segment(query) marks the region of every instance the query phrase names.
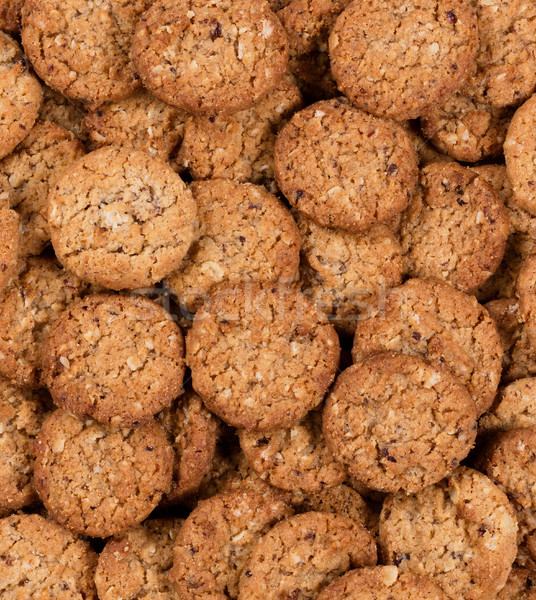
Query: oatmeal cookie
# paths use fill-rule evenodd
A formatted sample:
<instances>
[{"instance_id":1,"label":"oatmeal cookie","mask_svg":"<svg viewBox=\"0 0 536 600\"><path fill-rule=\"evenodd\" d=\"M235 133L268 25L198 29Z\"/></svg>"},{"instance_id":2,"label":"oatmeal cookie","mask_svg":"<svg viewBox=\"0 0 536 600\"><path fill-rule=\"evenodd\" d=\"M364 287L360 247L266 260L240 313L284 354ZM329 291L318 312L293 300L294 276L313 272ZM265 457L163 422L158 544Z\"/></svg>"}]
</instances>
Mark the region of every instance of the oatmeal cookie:
<instances>
[{"instance_id":1,"label":"oatmeal cookie","mask_svg":"<svg viewBox=\"0 0 536 600\"><path fill-rule=\"evenodd\" d=\"M84 145L88 145L88 133L84 123L86 113L80 106L47 85L43 85L43 101L39 110L39 120L48 121L60 126L74 134Z\"/></svg>"},{"instance_id":2,"label":"oatmeal cookie","mask_svg":"<svg viewBox=\"0 0 536 600\"><path fill-rule=\"evenodd\" d=\"M18 215L15 211L0 205L0 291L5 288L17 273L19 266L19 256L21 252L20 236L20 219Z\"/></svg>"},{"instance_id":3,"label":"oatmeal cookie","mask_svg":"<svg viewBox=\"0 0 536 600\"><path fill-rule=\"evenodd\" d=\"M500 390L497 400L489 411L480 418L479 425L480 430L485 431L506 431L519 428L536 427L536 378L522 378L507 385Z\"/></svg>"}]
</instances>

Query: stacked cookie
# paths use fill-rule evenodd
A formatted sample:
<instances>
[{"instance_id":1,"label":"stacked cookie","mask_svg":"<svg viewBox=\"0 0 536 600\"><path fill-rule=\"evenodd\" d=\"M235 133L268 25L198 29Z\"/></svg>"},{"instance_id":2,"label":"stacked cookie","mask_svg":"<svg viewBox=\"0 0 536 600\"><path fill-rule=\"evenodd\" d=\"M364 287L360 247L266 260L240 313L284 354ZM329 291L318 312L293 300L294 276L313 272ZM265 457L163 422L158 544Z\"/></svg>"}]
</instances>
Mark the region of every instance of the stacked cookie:
<instances>
[{"instance_id":1,"label":"stacked cookie","mask_svg":"<svg viewBox=\"0 0 536 600\"><path fill-rule=\"evenodd\" d=\"M536 252L536 5L528 0L421 0L409 4L369 0L0 0L0 598L206 600L403 600L456 600L531 599L536 575Z\"/></svg>"}]
</instances>

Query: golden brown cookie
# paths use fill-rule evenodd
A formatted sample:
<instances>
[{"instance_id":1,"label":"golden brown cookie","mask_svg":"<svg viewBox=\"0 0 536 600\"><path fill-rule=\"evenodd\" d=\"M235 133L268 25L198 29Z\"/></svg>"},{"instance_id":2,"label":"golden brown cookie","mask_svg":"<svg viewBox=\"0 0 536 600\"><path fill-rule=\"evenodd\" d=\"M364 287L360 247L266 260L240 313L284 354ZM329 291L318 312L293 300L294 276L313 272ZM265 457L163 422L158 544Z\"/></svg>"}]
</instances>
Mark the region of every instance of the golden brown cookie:
<instances>
[{"instance_id":1,"label":"golden brown cookie","mask_svg":"<svg viewBox=\"0 0 536 600\"><path fill-rule=\"evenodd\" d=\"M282 502L264 497L252 491L238 491L231 493L219 494L201 502L190 514L178 534L173 553L173 567L170 574L180 600L201 600L207 599L218 600L235 599L238 595L238 582L244 566L256 542L279 521L293 514L292 509Z\"/></svg>"},{"instance_id":2,"label":"golden brown cookie","mask_svg":"<svg viewBox=\"0 0 536 600\"><path fill-rule=\"evenodd\" d=\"M17 273L19 266L19 256L21 252L20 241L20 220L18 215L15 211L0 205L0 291L6 287Z\"/></svg>"},{"instance_id":3,"label":"golden brown cookie","mask_svg":"<svg viewBox=\"0 0 536 600\"><path fill-rule=\"evenodd\" d=\"M163 503L167 505L181 503L195 494L212 468L219 431L219 423L215 416L206 409L198 395L189 390L170 407L165 409L157 415L157 419L167 433L168 440L174 451L173 472L173 477L170 491L164 496Z\"/></svg>"},{"instance_id":4,"label":"golden brown cookie","mask_svg":"<svg viewBox=\"0 0 536 600\"><path fill-rule=\"evenodd\" d=\"M536 572L527 569L514 567L510 573L506 584L496 597L496 600L536 600Z\"/></svg>"},{"instance_id":5,"label":"golden brown cookie","mask_svg":"<svg viewBox=\"0 0 536 600\"><path fill-rule=\"evenodd\" d=\"M469 389L477 408L477 415L482 414L491 406L500 380L503 349L496 325L487 312L473 297L458 291L443 282L429 280L411 279L403 285L388 292L371 317L358 323L352 352L354 361L362 361L369 356L387 351L419 356L436 367L449 369Z\"/></svg>"},{"instance_id":6,"label":"golden brown cookie","mask_svg":"<svg viewBox=\"0 0 536 600\"><path fill-rule=\"evenodd\" d=\"M200 395L208 408L231 425L249 430L264 431L288 427L300 420L312 409L319 405L335 375L339 360L339 342L336 332L312 302L292 287L279 284L243 284L232 287L228 287L211 297L196 314L194 322L186 340L187 362L192 371L193 387Z\"/></svg>"},{"instance_id":7,"label":"golden brown cookie","mask_svg":"<svg viewBox=\"0 0 536 600\"><path fill-rule=\"evenodd\" d=\"M187 116L184 112L166 104L143 89L125 99L103 105L97 109L90 111L84 120L84 126L87 130L89 138L95 148L111 145L122 146L143 151L160 160L167 161L172 153L180 145L184 135Z\"/></svg>"},{"instance_id":8,"label":"golden brown cookie","mask_svg":"<svg viewBox=\"0 0 536 600\"><path fill-rule=\"evenodd\" d=\"M252 552L240 578L238 600L277 600L283 598L297 598L314 599L322 589L351 568L370 566L377 564L376 545L371 535L356 522L341 515L316 512L308 512L287 519L276 525L258 541Z\"/></svg>"},{"instance_id":9,"label":"golden brown cookie","mask_svg":"<svg viewBox=\"0 0 536 600\"><path fill-rule=\"evenodd\" d=\"M46 508L60 524L76 532L94 537L108 537L144 520L158 504L163 494L169 490L172 476L172 449L168 444L164 430L153 420L137 429L120 429L102 425L90 419L83 421L62 410L56 410L45 420L35 443L35 487Z\"/></svg>"},{"instance_id":10,"label":"golden brown cookie","mask_svg":"<svg viewBox=\"0 0 536 600\"><path fill-rule=\"evenodd\" d=\"M1 93L0 106L0 159L9 154L29 133L37 117L43 94L37 78L30 73L27 61L18 44L7 34L0 32L0 89Z\"/></svg>"},{"instance_id":11,"label":"golden brown cookie","mask_svg":"<svg viewBox=\"0 0 536 600\"><path fill-rule=\"evenodd\" d=\"M0 376L0 512L17 510L34 503L37 499L32 480L33 476L33 442L48 411L45 395L30 390L17 387L4 378Z\"/></svg>"},{"instance_id":12,"label":"golden brown cookie","mask_svg":"<svg viewBox=\"0 0 536 600\"><path fill-rule=\"evenodd\" d=\"M53 259L46 257L35 257L28 260L17 277L0 293L0 359L0 373L17 384L35 388L44 386L41 376L41 353L42 345L53 323L70 303L80 298L87 290L87 286L75 276L64 269Z\"/></svg>"},{"instance_id":13,"label":"golden brown cookie","mask_svg":"<svg viewBox=\"0 0 536 600\"><path fill-rule=\"evenodd\" d=\"M88 144L88 133L84 124L85 111L79 106L60 93L46 85L43 85L43 100L39 112L39 119L49 121L56 124L73 133L84 144Z\"/></svg>"},{"instance_id":14,"label":"golden brown cookie","mask_svg":"<svg viewBox=\"0 0 536 600\"><path fill-rule=\"evenodd\" d=\"M0 562L0 596L5 600L22 600L23 598L65 600L98 600L94 582L94 574L97 562L97 554L92 550L88 541L82 540L53 521L36 514L17 514L0 520L0 554L3 558Z\"/></svg>"},{"instance_id":15,"label":"golden brown cookie","mask_svg":"<svg viewBox=\"0 0 536 600\"><path fill-rule=\"evenodd\" d=\"M296 219L302 238L301 256L303 261L300 270L303 291L326 314L339 333L352 335L355 329L356 321L366 316L370 309L387 290L401 283L404 266L399 241L391 229L385 225L376 225L364 233L356 234L342 230L323 227L296 213Z\"/></svg>"},{"instance_id":16,"label":"golden brown cookie","mask_svg":"<svg viewBox=\"0 0 536 600\"><path fill-rule=\"evenodd\" d=\"M524 378L513 382L502 388L499 392L498 398L490 410L482 416L479 422L479 429L485 432L505 431L509 430L536 426L536 378Z\"/></svg>"},{"instance_id":17,"label":"golden brown cookie","mask_svg":"<svg viewBox=\"0 0 536 600\"><path fill-rule=\"evenodd\" d=\"M345 479L345 471L328 449L322 434L322 411L311 411L304 420L288 429L262 433L241 430L239 434L240 444L247 461L253 470L258 473L272 485L285 490L296 492L313 493L342 484Z\"/></svg>"},{"instance_id":18,"label":"golden brown cookie","mask_svg":"<svg viewBox=\"0 0 536 600\"><path fill-rule=\"evenodd\" d=\"M420 117L431 107L461 88L473 63L478 43L477 21L470 2L466 0L421 0L409 6L392 1L387 5L381 0L353 0L338 18L329 38L329 49L333 75L341 91L358 107L371 113L400 120Z\"/></svg>"},{"instance_id":19,"label":"golden brown cookie","mask_svg":"<svg viewBox=\"0 0 536 600\"><path fill-rule=\"evenodd\" d=\"M63 172L54 189L48 196L48 214L52 243L59 260L85 281L112 289L137 288L154 284L177 268L193 240L196 207L190 192L180 177L166 164L140 151L111 146L91 152Z\"/></svg>"},{"instance_id":20,"label":"golden brown cookie","mask_svg":"<svg viewBox=\"0 0 536 600\"><path fill-rule=\"evenodd\" d=\"M177 596L168 575L172 565L173 547L177 534L184 520L175 517L174 519L151 519L109 540L100 554L95 576L95 581L99 600L122 600L140 598L151 598L151 600L176 600Z\"/></svg>"},{"instance_id":21,"label":"golden brown cookie","mask_svg":"<svg viewBox=\"0 0 536 600\"><path fill-rule=\"evenodd\" d=\"M82 418L87 415L100 422L119 427L134 427L146 422L156 413L168 406L181 393L184 374L184 341L181 331L169 313L148 298L105 294L88 295L82 300L69 306L52 325L42 348L42 361L43 377L56 405Z\"/></svg>"},{"instance_id":22,"label":"golden brown cookie","mask_svg":"<svg viewBox=\"0 0 536 600\"><path fill-rule=\"evenodd\" d=\"M444 280L463 292L471 292L484 283L494 272L502 261L509 232L508 217L502 201L487 182L470 170L455 163L440 163L429 164L421 170L420 185L403 216L400 229L401 240L408 274L414 277L431 277Z\"/></svg>"},{"instance_id":23,"label":"golden brown cookie","mask_svg":"<svg viewBox=\"0 0 536 600\"><path fill-rule=\"evenodd\" d=\"M367 114L352 107L348 100L341 98L318 102L295 114L278 135L275 147L275 172L278 185L291 204L307 217L326 227L336 227L355 232L367 231L374 223L390 221L403 211L410 198L417 179L417 157L411 140L401 125Z\"/></svg>"},{"instance_id":24,"label":"golden brown cookie","mask_svg":"<svg viewBox=\"0 0 536 600\"><path fill-rule=\"evenodd\" d=\"M186 123L184 140L177 158L177 163L188 169L195 179L207 179L226 178L266 185L270 189L274 189L274 145L277 133L296 110L301 109L303 104L300 92L291 76L287 74L278 84L276 88L270 92L253 107L230 115L220 113L212 116L201 115L193 116Z\"/></svg>"},{"instance_id":25,"label":"golden brown cookie","mask_svg":"<svg viewBox=\"0 0 536 600\"><path fill-rule=\"evenodd\" d=\"M50 232L47 220L47 195L54 186L62 172L85 153L83 146L74 134L60 126L47 121L37 121L29 134L12 153L0 162L0 174L7 177L14 191L10 199L11 207L17 211L20 217L21 235L21 257L40 254L50 241Z\"/></svg>"},{"instance_id":26,"label":"golden brown cookie","mask_svg":"<svg viewBox=\"0 0 536 600\"><path fill-rule=\"evenodd\" d=\"M335 457L347 467L349 474L370 488L385 492L416 493L425 487L436 483L452 472L469 453L476 438L476 414L475 405L467 389L447 371L440 371L417 357L399 354L384 354L370 357L351 366L340 374L326 402L323 415L323 431L327 445Z\"/></svg>"},{"instance_id":27,"label":"golden brown cookie","mask_svg":"<svg viewBox=\"0 0 536 600\"><path fill-rule=\"evenodd\" d=\"M502 298L488 302L484 306L490 316L496 324L503 348L503 356L502 360L503 370L506 373L510 368L512 364L512 352L522 333L521 317L519 311L519 303L517 299L513 298Z\"/></svg>"},{"instance_id":28,"label":"golden brown cookie","mask_svg":"<svg viewBox=\"0 0 536 600\"><path fill-rule=\"evenodd\" d=\"M0 0L0 29L12 33L16 33L20 32L21 24L21 11L24 0Z\"/></svg>"},{"instance_id":29,"label":"golden brown cookie","mask_svg":"<svg viewBox=\"0 0 536 600\"><path fill-rule=\"evenodd\" d=\"M512 184L514 200L519 207L527 211L532 215L536 216L536 167L535 163L536 151L536 96L533 96L522 105L515 113L509 126L504 146L504 152L508 176Z\"/></svg>"},{"instance_id":30,"label":"golden brown cookie","mask_svg":"<svg viewBox=\"0 0 536 600\"><path fill-rule=\"evenodd\" d=\"M335 581L322 591L318 596L318 600L394 600L444 600L448 598L434 582L432 578L419 576L412 573L401 573L396 566L380 566L378 567L352 570Z\"/></svg>"},{"instance_id":31,"label":"golden brown cookie","mask_svg":"<svg viewBox=\"0 0 536 600\"><path fill-rule=\"evenodd\" d=\"M260 186L219 179L209 181L193 182L190 186L198 212L198 225L197 236L178 270L167 278L167 284L181 306L191 313L195 313L217 286L225 283L236 284L243 282L291 282L296 279L300 258L300 237L298 229L290 213L281 201Z\"/></svg>"},{"instance_id":32,"label":"golden brown cookie","mask_svg":"<svg viewBox=\"0 0 536 600\"><path fill-rule=\"evenodd\" d=\"M22 13L22 39L24 47L38 75L50 86L72 99L80 101L89 106L98 106L104 102L127 97L139 86L139 80L129 57L134 27L140 16L151 5L151 0L135 0L116 2L108 0L96 4L85 0L26 0Z\"/></svg>"},{"instance_id":33,"label":"golden brown cookie","mask_svg":"<svg viewBox=\"0 0 536 600\"><path fill-rule=\"evenodd\" d=\"M132 54L135 66L145 86L155 95L167 103L192 113L234 112L252 107L275 86L284 74L288 60L288 45L285 30L265 0L253 2L246 0L186 0L178 4L173 0L156 0L139 21L133 41Z\"/></svg>"},{"instance_id":34,"label":"golden brown cookie","mask_svg":"<svg viewBox=\"0 0 536 600\"><path fill-rule=\"evenodd\" d=\"M481 600L494 598L506 582L517 551L517 525L512 508L505 494L484 475L469 468L460 468L451 477L412 496L394 495L387 498L383 507L380 523L380 543L385 561L398 567L400 572L412 572L418 575L432 577L450 599Z\"/></svg>"}]
</instances>

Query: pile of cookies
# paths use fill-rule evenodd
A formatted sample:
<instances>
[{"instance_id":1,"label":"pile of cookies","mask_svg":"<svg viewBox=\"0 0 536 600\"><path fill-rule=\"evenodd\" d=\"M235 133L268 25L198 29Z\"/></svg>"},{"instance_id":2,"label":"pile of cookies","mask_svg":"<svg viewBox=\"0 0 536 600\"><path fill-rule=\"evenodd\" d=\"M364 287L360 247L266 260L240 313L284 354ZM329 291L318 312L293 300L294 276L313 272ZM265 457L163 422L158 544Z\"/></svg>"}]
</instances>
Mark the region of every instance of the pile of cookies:
<instances>
[{"instance_id":1,"label":"pile of cookies","mask_svg":"<svg viewBox=\"0 0 536 600\"><path fill-rule=\"evenodd\" d=\"M536 4L531 0L105 0L0 0L0 599L5 600L507 600L536 600L536 94Z\"/></svg>"}]
</instances>

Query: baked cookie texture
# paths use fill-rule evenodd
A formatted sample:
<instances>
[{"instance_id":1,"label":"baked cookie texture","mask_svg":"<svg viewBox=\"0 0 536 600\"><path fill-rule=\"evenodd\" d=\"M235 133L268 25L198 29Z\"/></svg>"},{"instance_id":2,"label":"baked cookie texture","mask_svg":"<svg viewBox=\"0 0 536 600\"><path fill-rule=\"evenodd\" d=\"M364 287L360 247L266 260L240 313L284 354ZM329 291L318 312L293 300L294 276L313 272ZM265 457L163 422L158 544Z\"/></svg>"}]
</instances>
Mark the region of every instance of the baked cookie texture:
<instances>
[{"instance_id":1,"label":"baked cookie texture","mask_svg":"<svg viewBox=\"0 0 536 600\"><path fill-rule=\"evenodd\" d=\"M23 597L44 598L56 598L60 600L98 600L94 582L94 574L97 563L97 555L92 549L89 542L82 539L59 525L51 519L46 519L37 514L24 514L20 513L0 520L0 553L4 557L0 564L0 592L5 600L18 600Z\"/></svg>"},{"instance_id":2,"label":"baked cookie texture","mask_svg":"<svg viewBox=\"0 0 536 600\"><path fill-rule=\"evenodd\" d=\"M91 419L81 420L59 408L46 419L35 442L35 487L46 508L60 524L78 533L100 538L109 537L143 521L158 504L163 494L169 490L172 477L173 453L162 428L153 419L138 429L121 429L99 424Z\"/></svg>"},{"instance_id":3,"label":"baked cookie texture","mask_svg":"<svg viewBox=\"0 0 536 600\"><path fill-rule=\"evenodd\" d=\"M300 260L300 234L291 214L279 199L260 186L221 179L193 182L190 186L197 209L197 235L179 268L167 278L167 284L181 306L190 313L195 313L219 285L245 282L293 282L296 278Z\"/></svg>"},{"instance_id":4,"label":"baked cookie texture","mask_svg":"<svg viewBox=\"0 0 536 600\"><path fill-rule=\"evenodd\" d=\"M87 415L100 422L119 427L130 427L142 424L166 407L181 393L184 374L184 340L181 332L169 313L152 301L141 296L134 297L101 294L87 296L67 309L51 327L42 349L43 377L56 405L82 418Z\"/></svg>"},{"instance_id":5,"label":"baked cookie texture","mask_svg":"<svg viewBox=\"0 0 536 600\"><path fill-rule=\"evenodd\" d=\"M387 498L384 503L380 521L380 543L382 554L387 562L398 567L399 571L432 577L450 599L492 599L505 585L517 552L517 522L507 497L487 476L462 466L449 478L412 496L394 495Z\"/></svg>"},{"instance_id":6,"label":"baked cookie texture","mask_svg":"<svg viewBox=\"0 0 536 600\"><path fill-rule=\"evenodd\" d=\"M366 113L353 107L347 99L340 97L335 99L318 102L295 114L278 135L275 147L275 171L277 184L288 200L300 213L325 227L336 227L357 233L365 231L375 224L390 221L403 211L411 197L417 178L417 157L411 140L401 125Z\"/></svg>"},{"instance_id":7,"label":"baked cookie texture","mask_svg":"<svg viewBox=\"0 0 536 600\"><path fill-rule=\"evenodd\" d=\"M249 430L264 431L287 427L302 419L312 409L320 404L335 375L339 360L340 349L337 334L324 315L302 294L292 286L263 284L241 285L226 288L212 296L196 314L193 325L186 338L187 363L191 370L193 387L209 409L231 425Z\"/></svg>"},{"instance_id":8,"label":"baked cookie texture","mask_svg":"<svg viewBox=\"0 0 536 600\"><path fill-rule=\"evenodd\" d=\"M19 258L21 251L20 236L20 219L17 213L6 206L0 205L0 290L4 289L16 274L19 266Z\"/></svg>"},{"instance_id":9,"label":"baked cookie texture","mask_svg":"<svg viewBox=\"0 0 536 600\"><path fill-rule=\"evenodd\" d=\"M134 65L144 84L151 92L168 104L195 113L233 112L250 108L275 87L285 72L288 60L288 44L285 30L265 0L252 3L245 0L188 0L178 3L171 0L156 0L142 17L136 27L132 48Z\"/></svg>"},{"instance_id":10,"label":"baked cookie texture","mask_svg":"<svg viewBox=\"0 0 536 600\"><path fill-rule=\"evenodd\" d=\"M70 98L78 101L89 107L99 105L105 102L128 97L140 84L129 56L134 27L141 14L151 6L151 0L124 0L93 3L82 0L29 0L23 4L22 17L22 41L26 52L39 76L46 84Z\"/></svg>"},{"instance_id":11,"label":"baked cookie texture","mask_svg":"<svg viewBox=\"0 0 536 600\"><path fill-rule=\"evenodd\" d=\"M461 88L470 72L478 45L477 19L470 2L463 0L421 0L410 7L396 2L389 3L389 15L386 17L386 4L378 0L353 0L338 18L329 38L329 49L332 72L340 90L358 107L371 113L399 120L416 118L426 113L428 109Z\"/></svg>"},{"instance_id":12,"label":"baked cookie texture","mask_svg":"<svg viewBox=\"0 0 536 600\"><path fill-rule=\"evenodd\" d=\"M109 146L92 152L76 162L63 172L48 198L48 218L53 246L59 261L85 281L111 289L133 289L155 284L179 266L193 239L196 205L184 182L168 165L149 156L141 151Z\"/></svg>"}]
</instances>

